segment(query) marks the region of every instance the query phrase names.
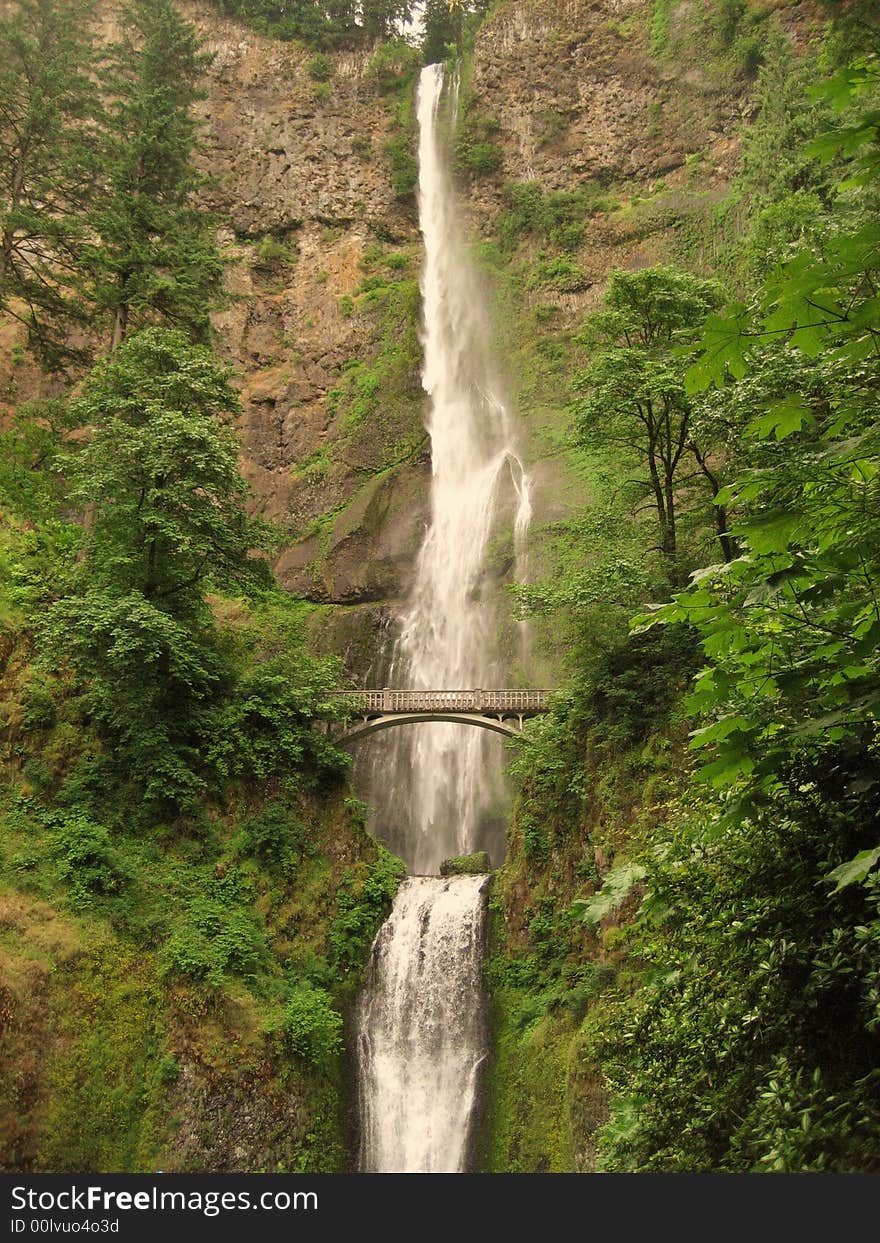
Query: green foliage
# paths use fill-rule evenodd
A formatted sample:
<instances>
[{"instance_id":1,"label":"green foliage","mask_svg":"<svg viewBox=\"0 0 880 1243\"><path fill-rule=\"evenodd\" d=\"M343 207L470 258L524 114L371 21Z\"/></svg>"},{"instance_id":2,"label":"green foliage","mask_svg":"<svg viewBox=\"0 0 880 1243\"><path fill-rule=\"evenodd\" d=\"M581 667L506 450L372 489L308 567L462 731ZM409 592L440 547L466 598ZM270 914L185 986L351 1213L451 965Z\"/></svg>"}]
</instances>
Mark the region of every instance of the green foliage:
<instances>
[{"instance_id":1,"label":"green foliage","mask_svg":"<svg viewBox=\"0 0 880 1243\"><path fill-rule=\"evenodd\" d=\"M238 441L229 419L240 409L228 372L206 348L190 345L182 333L155 328L137 334L94 368L73 408L80 422L95 429L87 444L69 458L73 500L92 507L93 515L86 546L87 581L92 585L120 592L137 591L163 611L181 616L194 607L193 601L208 577L219 588L267 582L266 566L248 556L252 549L266 544L265 528L247 519L243 506L248 490L238 468Z\"/></svg>"},{"instance_id":2,"label":"green foliage","mask_svg":"<svg viewBox=\"0 0 880 1243\"><path fill-rule=\"evenodd\" d=\"M470 48L477 30L484 16L491 6L490 0L426 0L422 10L423 32L422 56L426 64L444 61L454 56L461 57L466 47Z\"/></svg>"},{"instance_id":3,"label":"green foliage","mask_svg":"<svg viewBox=\"0 0 880 1243\"><path fill-rule=\"evenodd\" d=\"M875 413L878 372L876 297L880 243L875 206L880 169L876 58L869 56L812 91L840 112L840 122L813 142L806 157L823 159L844 178L827 191L829 228L809 234L762 283L752 301L710 316L687 384L692 394L708 389L719 418L743 429L738 480L719 492L717 502L737 510L733 527L742 555L696 573L689 588L640 622L688 623L706 656L689 704L700 723L692 737L708 792L692 794L667 831L656 831L641 858L647 889L636 951L649 968L644 986L593 1030L594 1046L616 1095L613 1117L603 1139L604 1167L612 1170L847 1171L875 1169L880 1118L876 947L880 939L877 821L877 555L875 490L880 472Z\"/></svg>"},{"instance_id":4,"label":"green foliage","mask_svg":"<svg viewBox=\"0 0 880 1243\"><path fill-rule=\"evenodd\" d=\"M856 218L819 252L802 249L764 286L754 308L737 308L707 321L703 356L690 372L691 387L724 382L725 369L763 396L764 415L754 420L749 432L756 442L754 468L718 499L735 502L742 512L738 537L749 554L722 569L711 566L695 585L659 614L665 620L694 619L711 664L697 683L693 708L717 718L695 737L695 746L713 748L704 776L722 786L741 780L749 802L758 803L775 788L780 766L790 754L823 738L864 747L870 740L875 715L876 643L880 628L874 589L878 571L872 501L879 470L873 395L878 386L874 285L879 232L874 217ZM859 183L877 175L876 117L870 112L862 125L833 134L824 147L833 153L850 141ZM834 82L845 101L871 87L870 68ZM782 394L778 388L779 367L789 379ZM757 351L750 347L755 333L763 343ZM804 359L800 373L788 360ZM773 446L785 440L784 458Z\"/></svg>"},{"instance_id":5,"label":"green foliage","mask_svg":"<svg viewBox=\"0 0 880 1243\"><path fill-rule=\"evenodd\" d=\"M718 38L723 47L729 47L733 42L748 8L746 0L715 0L712 18Z\"/></svg>"},{"instance_id":6,"label":"green foliage","mask_svg":"<svg viewBox=\"0 0 880 1243\"><path fill-rule=\"evenodd\" d=\"M27 825L31 839L29 845L10 859L12 868L23 881L28 877L36 881L40 869L46 868L52 879L64 887L68 904L74 911L86 911L102 899L121 894L132 877L120 852L114 845L107 828L78 811L45 812L42 808L25 803L12 822Z\"/></svg>"},{"instance_id":7,"label":"green foliage","mask_svg":"<svg viewBox=\"0 0 880 1243\"><path fill-rule=\"evenodd\" d=\"M619 908L628 897L636 885L645 878L645 870L641 865L632 863L618 864L605 879L601 888L593 898L575 901L573 909L587 925L594 925Z\"/></svg>"},{"instance_id":8,"label":"green foliage","mask_svg":"<svg viewBox=\"0 0 880 1243\"><path fill-rule=\"evenodd\" d=\"M84 310L70 279L78 269L85 221L94 181L94 155L88 133L101 109L90 68L95 56L92 44L93 4L88 0L59 4L49 0L15 0L0 16L0 288L0 309L26 325L30 342L46 365L55 367L82 357L68 339L70 328L83 322Z\"/></svg>"},{"instance_id":9,"label":"green foliage","mask_svg":"<svg viewBox=\"0 0 880 1243\"><path fill-rule=\"evenodd\" d=\"M623 1001L594 1039L618 1098L615 1121L603 1137L604 1168L615 1170L843 1171L876 1169L876 1146L880 1117L880 1090L875 1059L877 1032L877 965L871 955L877 940L877 885L851 887L829 904L816 892L830 861L845 854L854 835L870 833L872 799L846 794L854 774L838 751L838 766L791 765L786 790L775 801L772 814L707 837L704 825L712 805L681 816L678 829L659 837L643 860L649 894L637 951L650 965L648 982L632 1001Z\"/></svg>"},{"instance_id":10,"label":"green foliage","mask_svg":"<svg viewBox=\"0 0 880 1243\"><path fill-rule=\"evenodd\" d=\"M265 804L239 824L233 843L236 853L244 857L255 857L269 870L273 871L286 868L295 860L315 850L308 836L308 825L285 803L276 801Z\"/></svg>"},{"instance_id":11,"label":"green foliage","mask_svg":"<svg viewBox=\"0 0 880 1243\"><path fill-rule=\"evenodd\" d=\"M557 256L550 258L540 258L533 267L528 282L530 288L542 288L553 289L563 292L577 292L584 289L587 283L587 279L581 267L572 259L567 256Z\"/></svg>"},{"instance_id":12,"label":"green foliage","mask_svg":"<svg viewBox=\"0 0 880 1243\"><path fill-rule=\"evenodd\" d=\"M598 185L592 184L571 191L545 191L538 181L507 184L504 194L506 209L499 217L497 226L499 238L505 251L511 251L522 237L532 236L553 244L567 251L576 250L583 240L586 219L597 212L608 209L610 200Z\"/></svg>"},{"instance_id":13,"label":"green foliage","mask_svg":"<svg viewBox=\"0 0 880 1243\"><path fill-rule=\"evenodd\" d=\"M44 364L55 369L90 358L82 329L105 328L115 346L131 328L162 320L204 340L210 333L210 312L220 299L223 264L215 243L216 224L196 203L204 181L193 169L197 126L191 110L200 93L197 83L205 64L193 28L181 18L171 0L130 0L121 11L121 40L99 54L94 42L91 2L59 5L43 0L16 0L3 19L0 62L0 169L0 307L26 325L30 341Z\"/></svg>"},{"instance_id":14,"label":"green foliage","mask_svg":"<svg viewBox=\"0 0 880 1243\"><path fill-rule=\"evenodd\" d=\"M394 40L381 44L367 65L366 73L376 81L381 92L385 94L411 87L421 62L418 51L402 40Z\"/></svg>"},{"instance_id":15,"label":"green foliage","mask_svg":"<svg viewBox=\"0 0 880 1243\"><path fill-rule=\"evenodd\" d=\"M210 311L220 295L224 267L215 245L215 223L196 202L195 196L203 181L194 170L196 122L191 110L200 93L197 83L205 64L195 31L178 13L171 0L130 0L122 14L123 39L111 55L106 84L106 126L100 186L95 189L89 224L98 239L82 246L82 261L89 283L89 299L111 319L114 346L133 328L159 319L203 340L210 335Z\"/></svg>"},{"instance_id":16,"label":"green foliage","mask_svg":"<svg viewBox=\"0 0 880 1243\"><path fill-rule=\"evenodd\" d=\"M337 1055L342 1047L343 1016L334 1007L330 995L324 990L302 982L294 991L278 1016L268 1025L267 1030L270 1034L279 1034L288 1050L316 1066L321 1066Z\"/></svg>"},{"instance_id":17,"label":"green foliage","mask_svg":"<svg viewBox=\"0 0 880 1243\"><path fill-rule=\"evenodd\" d=\"M256 253L257 265L262 268L271 270L279 266L289 266L297 262L298 254L295 242L286 242L271 235L266 235L259 244Z\"/></svg>"},{"instance_id":18,"label":"green foliage","mask_svg":"<svg viewBox=\"0 0 880 1243\"><path fill-rule=\"evenodd\" d=\"M337 662L314 660L292 643L283 653L269 657L238 675L232 693L209 712L202 726L206 740L205 753L207 761L224 779L236 781L262 780L286 777L293 782L300 773L308 785L337 778L350 764L350 756L334 747L327 737L311 728L315 719L338 720L344 709L330 694L341 678Z\"/></svg>"},{"instance_id":19,"label":"green foliage","mask_svg":"<svg viewBox=\"0 0 880 1243\"><path fill-rule=\"evenodd\" d=\"M298 0L294 6L281 0L213 0L221 12L240 18L269 36L285 40L298 40L310 46L321 48L344 48L360 46L363 42L379 37L386 38L394 34L399 23L410 19L412 6L407 0L315 0Z\"/></svg>"},{"instance_id":20,"label":"green foliage","mask_svg":"<svg viewBox=\"0 0 880 1243\"><path fill-rule=\"evenodd\" d=\"M645 738L648 733L662 723L681 698L699 665L699 654L695 634L686 627L665 627L662 633L652 632L630 635L610 647L596 664L591 677L591 710L607 738L618 739L630 744Z\"/></svg>"},{"instance_id":21,"label":"green foliage","mask_svg":"<svg viewBox=\"0 0 880 1243\"><path fill-rule=\"evenodd\" d=\"M198 768L200 715L221 690L226 673L213 621L204 600L205 582L233 586L266 583L268 567L248 555L254 545L265 541L261 527L248 520L242 504L248 490L238 470L236 437L220 419L237 406L225 371L205 348L190 346L182 334L153 328L135 335L93 371L75 404L80 417L95 427L90 441L69 460L73 496L92 508L84 559L76 568L72 592L54 603L40 622L43 661L56 666L66 658L85 682L83 706L116 747L118 763L145 791L146 803L192 805L205 787Z\"/></svg>"},{"instance_id":22,"label":"green foliage","mask_svg":"<svg viewBox=\"0 0 880 1243\"><path fill-rule=\"evenodd\" d=\"M338 913L329 933L330 962L343 974L351 973L363 964L377 932L388 913L395 894L406 869L402 862L379 845L377 861L368 867L360 865L348 872L341 884L337 901Z\"/></svg>"},{"instance_id":23,"label":"green foliage","mask_svg":"<svg viewBox=\"0 0 880 1243\"><path fill-rule=\"evenodd\" d=\"M765 35L763 61L755 86L756 120L744 131L742 162L725 219L732 221L746 207L748 211L745 241L733 240L730 260L735 271L751 279L763 277L769 265L784 259L794 243L822 232L833 176L806 151L806 143L823 131L828 122L828 105L806 95L807 86L816 78L816 58L796 55L789 38L773 27Z\"/></svg>"},{"instance_id":24,"label":"green foliage","mask_svg":"<svg viewBox=\"0 0 880 1243\"><path fill-rule=\"evenodd\" d=\"M401 199L408 199L413 195L418 183L418 164L413 151L411 138L406 134L397 134L385 143L385 153L391 170L392 184L396 196Z\"/></svg>"},{"instance_id":25,"label":"green foliage","mask_svg":"<svg viewBox=\"0 0 880 1243\"><path fill-rule=\"evenodd\" d=\"M455 857L444 860L441 864L440 872L441 876L464 875L478 875L490 873L491 869L489 856L484 850L474 853Z\"/></svg>"},{"instance_id":26,"label":"green foliage","mask_svg":"<svg viewBox=\"0 0 880 1243\"><path fill-rule=\"evenodd\" d=\"M604 309L594 314L587 323L582 339L595 350L588 368L575 378L575 387L585 395L576 408L576 430L581 441L615 444L631 455L639 470L646 472L638 480L657 518L660 548L671 583L683 581L678 534L682 459L694 456L714 493L719 489L713 473L706 470L706 449L695 441L692 423L692 406L685 389L685 365L680 348L693 340L707 313L722 301L719 283L695 277L681 271L660 266L633 273L613 272L604 301ZM722 550L729 558L730 550L722 539Z\"/></svg>"},{"instance_id":27,"label":"green foliage","mask_svg":"<svg viewBox=\"0 0 880 1243\"><path fill-rule=\"evenodd\" d=\"M333 75L333 63L329 56L320 52L309 62L308 67L309 77L315 82L320 83L329 82Z\"/></svg>"},{"instance_id":28,"label":"green foliage","mask_svg":"<svg viewBox=\"0 0 880 1243\"><path fill-rule=\"evenodd\" d=\"M656 56L662 55L666 51L669 38L669 16L671 4L671 0L654 0L650 26L650 46L652 54Z\"/></svg>"},{"instance_id":29,"label":"green foliage","mask_svg":"<svg viewBox=\"0 0 880 1243\"><path fill-rule=\"evenodd\" d=\"M504 153L497 140L501 125L496 116L478 108L471 97L467 97L461 107L461 115L455 136L454 155L456 169L462 176L471 179L492 175L500 169L503 163Z\"/></svg>"},{"instance_id":30,"label":"green foliage","mask_svg":"<svg viewBox=\"0 0 880 1243\"><path fill-rule=\"evenodd\" d=\"M209 882L205 889L190 898L161 952L160 961L163 972L198 981L210 989L222 989L230 972L246 976L253 974L268 961L269 950L263 926L246 899L251 897L239 871L231 868Z\"/></svg>"},{"instance_id":31,"label":"green foliage","mask_svg":"<svg viewBox=\"0 0 880 1243\"><path fill-rule=\"evenodd\" d=\"M69 884L74 905L81 908L88 905L96 895L107 895L117 892L126 881L126 874L106 828L81 815L72 815L59 818L47 839L48 854L57 862L60 879Z\"/></svg>"},{"instance_id":32,"label":"green foliage","mask_svg":"<svg viewBox=\"0 0 880 1243\"><path fill-rule=\"evenodd\" d=\"M345 429L353 429L366 425L381 427L383 412L400 407L408 408L419 396L419 344L417 332L419 299L418 281L401 275L401 267L394 257L382 256L380 261L383 269L365 277L357 304L358 309L369 314L376 321L378 346L372 357L352 359L346 368L335 397Z\"/></svg>"}]
</instances>

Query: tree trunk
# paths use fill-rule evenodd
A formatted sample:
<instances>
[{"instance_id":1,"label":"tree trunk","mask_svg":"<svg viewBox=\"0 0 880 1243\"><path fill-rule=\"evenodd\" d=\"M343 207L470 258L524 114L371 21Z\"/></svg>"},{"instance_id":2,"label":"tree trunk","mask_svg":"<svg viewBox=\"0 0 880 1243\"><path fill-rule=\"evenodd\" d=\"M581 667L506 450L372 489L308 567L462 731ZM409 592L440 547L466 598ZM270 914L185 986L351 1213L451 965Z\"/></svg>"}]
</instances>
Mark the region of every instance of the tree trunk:
<instances>
[{"instance_id":1,"label":"tree trunk","mask_svg":"<svg viewBox=\"0 0 880 1243\"><path fill-rule=\"evenodd\" d=\"M673 479L674 467L668 466L665 472L664 485L664 494L666 514L666 531L663 551L669 560L669 574L672 585L676 587L683 585L677 558L677 539L675 505L673 486Z\"/></svg>"},{"instance_id":2,"label":"tree trunk","mask_svg":"<svg viewBox=\"0 0 880 1243\"><path fill-rule=\"evenodd\" d=\"M123 339L128 325L128 307L126 303L120 303L117 307L115 312L111 351L116 349Z\"/></svg>"},{"instance_id":3,"label":"tree trunk","mask_svg":"<svg viewBox=\"0 0 880 1243\"><path fill-rule=\"evenodd\" d=\"M739 550L735 541L728 532L728 516L725 506L713 504L716 531L724 562L729 563L739 555ZM691 441L690 448L701 471L709 485L713 499L717 497L720 491L720 485L717 477L708 465L706 458L701 452L697 444Z\"/></svg>"}]
</instances>

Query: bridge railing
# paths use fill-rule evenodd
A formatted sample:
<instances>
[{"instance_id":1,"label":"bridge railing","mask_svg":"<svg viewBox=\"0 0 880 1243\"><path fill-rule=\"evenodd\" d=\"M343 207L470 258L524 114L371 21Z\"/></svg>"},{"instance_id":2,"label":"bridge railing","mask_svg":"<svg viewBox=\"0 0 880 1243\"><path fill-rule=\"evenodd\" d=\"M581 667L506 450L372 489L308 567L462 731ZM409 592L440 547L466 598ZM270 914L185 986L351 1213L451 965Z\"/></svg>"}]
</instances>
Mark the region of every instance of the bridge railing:
<instances>
[{"instance_id":1,"label":"bridge railing","mask_svg":"<svg viewBox=\"0 0 880 1243\"><path fill-rule=\"evenodd\" d=\"M368 715L392 713L416 713L420 712L443 713L471 712L524 714L548 710L551 692L544 690L394 690L386 688L382 690L341 691L335 693L347 701L354 713Z\"/></svg>"}]
</instances>

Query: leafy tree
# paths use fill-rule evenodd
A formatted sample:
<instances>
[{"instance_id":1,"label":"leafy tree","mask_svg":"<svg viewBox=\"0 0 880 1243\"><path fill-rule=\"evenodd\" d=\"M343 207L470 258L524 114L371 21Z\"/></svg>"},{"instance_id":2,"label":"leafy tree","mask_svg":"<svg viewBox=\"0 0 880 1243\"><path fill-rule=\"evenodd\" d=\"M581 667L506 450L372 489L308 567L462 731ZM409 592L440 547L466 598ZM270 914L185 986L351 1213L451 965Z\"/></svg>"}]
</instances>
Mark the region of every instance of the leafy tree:
<instances>
[{"instance_id":1,"label":"leafy tree","mask_svg":"<svg viewBox=\"0 0 880 1243\"><path fill-rule=\"evenodd\" d=\"M91 34L92 0L16 0L0 14L0 309L26 324L31 342L47 365L56 367L78 355L66 338L72 322L84 320L85 310L76 297L84 211L92 192L94 177L93 124L100 105L90 71L96 59Z\"/></svg>"},{"instance_id":2,"label":"leafy tree","mask_svg":"<svg viewBox=\"0 0 880 1243\"><path fill-rule=\"evenodd\" d=\"M830 865L846 858L854 833L869 836L876 801L870 791L852 794L854 771L844 755L828 753L821 771L797 761L787 765L782 788L767 816L707 835L715 807L695 794L677 811L673 828L661 829L641 858L648 892L636 930L635 952L650 966L646 983L633 1000L620 998L600 1025L592 1024L592 1051L602 1059L614 1096L611 1121L601 1141L601 1168L616 1171L876 1171L880 1122L880 1076L878 1072L877 950L880 943L880 886L875 882L824 901L817 890Z\"/></svg>"},{"instance_id":3,"label":"leafy tree","mask_svg":"<svg viewBox=\"0 0 880 1243\"><path fill-rule=\"evenodd\" d=\"M208 338L210 309L220 296L223 267L215 242L213 221L195 202L195 192L203 182L192 166L197 134L191 107L201 95L197 83L205 62L193 27L181 18L171 0L130 0L123 12L123 40L114 50L104 86L110 100L106 107L102 184L89 220L98 240L85 248L83 259L90 280L90 295L112 322L112 347L117 346L130 328L161 320L185 330L196 339Z\"/></svg>"},{"instance_id":4,"label":"leafy tree","mask_svg":"<svg viewBox=\"0 0 880 1243\"><path fill-rule=\"evenodd\" d=\"M661 266L634 273L616 272L611 276L603 310L592 316L581 339L596 350L588 367L576 378L576 388L585 395L576 405L577 435L582 444L597 440L625 447L645 466L648 478L637 482L649 490L657 517L661 550L672 583L681 582L677 528L677 510L681 459L692 453L701 472L717 492L719 486L708 463L708 453L694 442L691 421L693 403L684 390L685 363L677 348L693 339L707 312L721 301L719 284ZM733 554L725 530L718 532L726 558Z\"/></svg>"},{"instance_id":5,"label":"leafy tree","mask_svg":"<svg viewBox=\"0 0 880 1243\"><path fill-rule=\"evenodd\" d=\"M282 1037L284 1043L292 1053L318 1066L323 1065L338 1054L342 1047L343 1019L327 991L304 980L293 990L282 1011L268 1026L267 1030Z\"/></svg>"},{"instance_id":6,"label":"leafy tree","mask_svg":"<svg viewBox=\"0 0 880 1243\"><path fill-rule=\"evenodd\" d=\"M766 391L763 411L750 425L753 438L769 443L752 471L724 490L721 500L733 500L745 510L737 532L749 555L720 570L716 567L660 614L661 618L694 621L713 664L698 682L695 706L718 717L696 740L717 753L707 775L722 784L745 779L752 799L772 790L781 761L808 738L858 741L872 732L877 708L877 644L880 633L876 583L880 575L876 515L880 452L875 412L880 376L880 352L875 293L880 277L880 228L873 206L880 174L880 115L872 107L813 148L833 159L845 148L853 155L840 206L841 224L820 249L803 248L764 285L753 307L735 306L708 321L702 357L689 376L691 389L723 383L728 374L753 387L768 352L792 374L810 377L785 393ZM842 106L872 94L878 69L872 60L839 74L828 88ZM784 457L773 447L785 441ZM868 210L851 214L858 202Z\"/></svg>"},{"instance_id":7,"label":"leafy tree","mask_svg":"<svg viewBox=\"0 0 880 1243\"><path fill-rule=\"evenodd\" d=\"M374 37L387 38L393 36L404 22L408 22L412 16L412 4L405 0L362 0L360 11L360 22L367 34Z\"/></svg>"},{"instance_id":8,"label":"leafy tree","mask_svg":"<svg viewBox=\"0 0 880 1243\"><path fill-rule=\"evenodd\" d=\"M460 57L463 51L468 20L471 16L479 19L488 10L488 0L427 0L423 10L423 52L426 63L438 62L446 59L452 51Z\"/></svg>"},{"instance_id":9,"label":"leafy tree","mask_svg":"<svg viewBox=\"0 0 880 1243\"><path fill-rule=\"evenodd\" d=\"M207 348L190 345L182 333L153 327L134 335L94 369L75 405L81 419L94 429L89 442L70 459L72 497L92 506L92 519L72 594L56 602L41 626L45 653L50 662L66 656L86 683L86 711L115 742L117 757L145 790L148 802L191 803L204 788L199 770L199 716L222 689L230 673L204 595L208 583L238 590L270 581L268 565L250 555L252 548L265 544L265 530L244 513L247 487L238 470L236 437L224 419L238 407L226 373Z\"/></svg>"},{"instance_id":10,"label":"leafy tree","mask_svg":"<svg viewBox=\"0 0 880 1243\"><path fill-rule=\"evenodd\" d=\"M849 163L833 205L834 228L805 244L763 283L753 302L710 316L689 382L691 392L717 385L723 403L752 411L746 434L753 441L737 480L721 494L737 505L741 558L699 572L689 589L642 621L686 622L699 637L706 660L689 705L702 719L691 743L708 754L698 774L719 793L693 791L671 830L642 854L647 893L636 949L651 968L646 985L594 1036L618 1102L602 1145L611 1169L875 1170L880 1132L877 947L880 942L877 733L880 704L880 539L878 535L880 448L876 418L880 357L876 291L880 282L878 61L868 56L837 74L820 92L847 119L811 147L813 157Z\"/></svg>"},{"instance_id":11,"label":"leafy tree","mask_svg":"<svg viewBox=\"0 0 880 1243\"><path fill-rule=\"evenodd\" d=\"M385 38L395 35L400 23L411 20L413 6L410 0L298 0L293 5L280 0L216 0L221 11L242 18L275 37L300 40L314 46L325 48L356 45L366 38Z\"/></svg>"},{"instance_id":12,"label":"leafy tree","mask_svg":"<svg viewBox=\"0 0 880 1243\"><path fill-rule=\"evenodd\" d=\"M182 333L166 329L143 329L94 369L72 407L82 424L94 429L86 445L71 456L73 499L93 505L94 513L85 548L87 580L93 585L121 592L136 591L167 612L180 614L198 606L207 581L220 588L235 589L270 580L265 563L248 555L252 548L266 545L266 528L248 518L243 506L249 490L238 468L238 439L228 420L240 407L227 372L207 348L190 344Z\"/></svg>"}]
</instances>

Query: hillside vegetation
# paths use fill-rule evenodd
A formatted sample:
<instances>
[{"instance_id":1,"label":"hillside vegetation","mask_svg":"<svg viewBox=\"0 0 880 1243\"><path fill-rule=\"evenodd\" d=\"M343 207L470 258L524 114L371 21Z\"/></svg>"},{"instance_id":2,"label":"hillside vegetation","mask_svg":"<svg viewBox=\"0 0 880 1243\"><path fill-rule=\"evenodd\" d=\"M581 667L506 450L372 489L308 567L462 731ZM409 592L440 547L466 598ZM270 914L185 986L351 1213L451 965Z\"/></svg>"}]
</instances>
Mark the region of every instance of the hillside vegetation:
<instances>
[{"instance_id":1,"label":"hillside vegetation","mask_svg":"<svg viewBox=\"0 0 880 1243\"><path fill-rule=\"evenodd\" d=\"M865 8L841 5L824 40L797 55L766 12L734 4L714 6L716 28L691 31L722 53L761 21L767 29L755 62L755 116L744 132L738 174L711 212L668 247L662 263L610 275L598 307L558 346L568 368L570 431L565 451L590 455L583 473L591 493L581 513L551 529L553 574L519 592L520 606L567 656L570 682L551 717L532 727L533 748L513 765L521 786L506 863L496 879L490 976L497 1036L482 1160L488 1170L876 1170L878 1127L878 846L876 838L877 585L878 195L880 170L878 69ZM549 226L542 265L562 270L566 217L522 188L501 220L503 239ZM674 7L655 4L650 32L655 56L675 55L666 23Z\"/></svg>"}]
</instances>

